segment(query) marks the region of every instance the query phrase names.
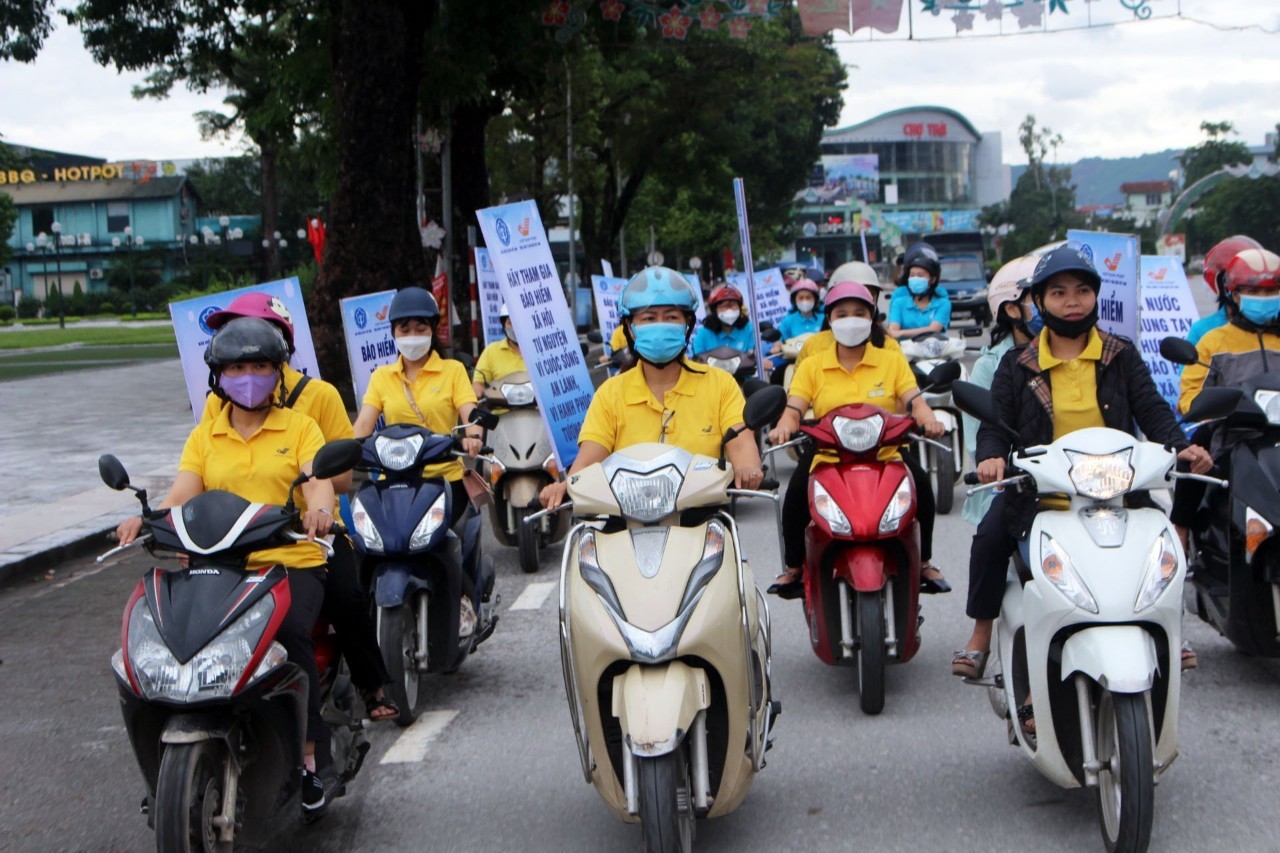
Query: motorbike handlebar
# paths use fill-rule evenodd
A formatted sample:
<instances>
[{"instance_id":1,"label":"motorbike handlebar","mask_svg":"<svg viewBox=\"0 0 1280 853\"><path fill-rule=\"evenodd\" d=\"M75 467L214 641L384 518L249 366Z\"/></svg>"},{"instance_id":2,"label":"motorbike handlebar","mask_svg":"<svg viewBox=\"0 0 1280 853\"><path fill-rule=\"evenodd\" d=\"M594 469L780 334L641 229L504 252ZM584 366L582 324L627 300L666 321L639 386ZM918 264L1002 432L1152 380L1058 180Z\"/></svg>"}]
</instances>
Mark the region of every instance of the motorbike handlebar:
<instances>
[{"instance_id":1,"label":"motorbike handlebar","mask_svg":"<svg viewBox=\"0 0 1280 853\"><path fill-rule=\"evenodd\" d=\"M100 555L96 558L95 562L101 564L107 559L130 548L152 541L154 537L148 534L137 538L127 544L119 545Z\"/></svg>"},{"instance_id":2,"label":"motorbike handlebar","mask_svg":"<svg viewBox=\"0 0 1280 853\"><path fill-rule=\"evenodd\" d=\"M758 485L758 490L765 491L775 491L780 488L780 484L778 480L773 478L766 478Z\"/></svg>"},{"instance_id":3,"label":"motorbike handlebar","mask_svg":"<svg viewBox=\"0 0 1280 853\"><path fill-rule=\"evenodd\" d=\"M332 544L325 539L317 537L313 542L320 546L325 552L327 556L333 556L335 550ZM288 539L295 542L305 542L309 541L306 534L290 531L285 534Z\"/></svg>"},{"instance_id":4,"label":"motorbike handlebar","mask_svg":"<svg viewBox=\"0 0 1280 853\"><path fill-rule=\"evenodd\" d=\"M977 485L981 483L981 481L976 471L972 471L964 474L963 479L964 484L969 485Z\"/></svg>"}]
</instances>

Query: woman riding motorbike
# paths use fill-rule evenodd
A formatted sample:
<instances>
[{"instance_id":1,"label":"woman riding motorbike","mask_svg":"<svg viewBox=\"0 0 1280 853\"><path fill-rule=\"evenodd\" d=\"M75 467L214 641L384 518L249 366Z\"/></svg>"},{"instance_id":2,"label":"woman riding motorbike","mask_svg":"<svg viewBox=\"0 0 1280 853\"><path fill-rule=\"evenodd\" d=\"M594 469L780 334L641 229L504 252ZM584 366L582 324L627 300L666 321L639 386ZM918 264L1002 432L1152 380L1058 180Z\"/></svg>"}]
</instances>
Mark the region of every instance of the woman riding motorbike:
<instances>
[{"instance_id":1,"label":"woman riding motorbike","mask_svg":"<svg viewBox=\"0 0 1280 853\"><path fill-rule=\"evenodd\" d=\"M1212 330L1226 325L1230 320L1230 313L1234 305L1224 285L1223 279L1227 265L1236 255L1247 249L1263 249L1262 245L1252 238L1242 235L1237 235L1227 238L1214 245L1205 255L1203 272L1206 284L1215 297L1218 307L1216 311L1193 323L1187 335L1187 340L1193 344L1198 344L1205 334Z\"/></svg>"},{"instance_id":2,"label":"woman riding motorbike","mask_svg":"<svg viewBox=\"0 0 1280 853\"><path fill-rule=\"evenodd\" d=\"M818 356L805 361L797 370L790 389L787 410L769 437L774 445L787 442L798 429L802 415L811 407L819 418L838 406L861 402L877 405L894 412L900 406L909 409L924 434L937 439L945 430L919 391L912 369L902 354L882 348L884 332L873 322L875 303L867 288L853 281L831 286L826 297L826 313L835 339L834 345ZM802 587L805 551L804 532L809 522L808 487L810 469L815 463L815 454L809 450L802 455L787 488L783 506L785 568L768 592L791 597ZM929 481L916 464L907 463L917 488L918 515L921 525L922 592L948 592L950 588L939 571L930 564L933 516L933 493L921 485ZM898 456L897 448L891 449L889 459Z\"/></svg>"},{"instance_id":3,"label":"woman riding motorbike","mask_svg":"<svg viewBox=\"0 0 1280 853\"><path fill-rule=\"evenodd\" d=\"M877 273L870 265L859 261L850 261L836 268L829 279L828 290L846 282L856 282L866 287L877 307L879 306L882 289ZM797 366L808 357L824 351L834 345L835 340L829 328L829 322L824 313L823 318L822 330L807 340L799 352L796 362ZM885 334L883 348L901 352L901 346L895 339ZM883 330L883 317L877 309L874 319Z\"/></svg>"},{"instance_id":4,"label":"woman riding motorbike","mask_svg":"<svg viewBox=\"0 0 1280 853\"><path fill-rule=\"evenodd\" d=\"M907 251L904 262L906 276L891 300L888 322L888 333L895 338L910 338L921 334L945 331L950 325L951 305L948 295L937 287L942 267L935 250L927 244L917 243Z\"/></svg>"},{"instance_id":5,"label":"woman riding motorbike","mask_svg":"<svg viewBox=\"0 0 1280 853\"><path fill-rule=\"evenodd\" d=\"M484 395L486 385L498 379L515 373L526 372L527 368L514 333L506 303L502 303L500 310L500 318L504 333L504 338L489 345L482 351L476 363L473 375L473 388L478 399Z\"/></svg>"},{"instance_id":6,"label":"woman riding motorbike","mask_svg":"<svg viewBox=\"0 0 1280 853\"><path fill-rule=\"evenodd\" d=\"M201 420L186 441L175 482L159 509L177 507L207 490L228 490L250 501L279 505L288 503L292 483L300 473L310 473L312 459L325 442L321 430L310 417L285 406L278 395L290 349L278 327L260 317L241 317L223 323L205 351L211 389L224 403L215 418ZM329 480L309 480L301 486L304 512L301 523L310 541L252 553L247 566L250 571L282 564L287 570L291 602L277 635L289 658L303 669L309 682L302 801L307 812L324 807L324 787L316 773L316 742L328 742L320 705L321 688L311 635L324 601L327 571L324 553L313 539L327 535L333 523L334 489ZM121 545L134 541L142 528L141 518L130 518L116 528Z\"/></svg>"},{"instance_id":7,"label":"woman riding motorbike","mask_svg":"<svg viewBox=\"0 0 1280 853\"><path fill-rule=\"evenodd\" d=\"M753 326L743 309L743 297L740 291L729 285L722 285L711 292L707 302L707 315L693 337L690 352L694 357L720 347L730 347L741 352L755 352L755 334ZM772 365L767 363L766 368L771 369Z\"/></svg>"},{"instance_id":8,"label":"woman riding motorbike","mask_svg":"<svg viewBox=\"0 0 1280 853\"><path fill-rule=\"evenodd\" d=\"M1179 449L1178 458L1189 463L1196 474L1206 471L1213 465L1206 451L1189 444L1151 378L1137 348L1128 340L1096 329L1101 280L1091 261L1073 245L1063 245L1041 256L1030 279L1032 298L1046 328L1028 344L1011 350L1000 360L991 391L1002 421L1017 433L1016 445L1025 447L1048 443L1079 429L1103 426L1133 434L1135 423L1149 440L1163 442ZM953 657L952 674L963 677L981 678L989 654L994 618L1000 614L1009 559L1029 530L1037 508L1037 495L1010 487L996 496L978 528L971 545L969 594L966 613L976 621L970 639ZM1004 479L1007 459L1016 441L996 428L984 423L979 431L976 456L978 477L984 484ZM1034 733L1034 717L1029 696L1017 714L1025 731Z\"/></svg>"},{"instance_id":9,"label":"woman riding motorbike","mask_svg":"<svg viewBox=\"0 0 1280 853\"><path fill-rule=\"evenodd\" d=\"M682 356L694 325L695 295L688 281L672 269L651 266L632 277L620 295L619 311L629 346L639 359L639 368L624 372L602 383L592 400L579 435L579 452L568 474L602 461L615 451L639 443L657 441L679 447L691 453L718 457L721 438L729 429L743 426L744 398L736 382L724 371L690 363ZM745 430L724 447L738 488L756 489L764 478L754 434ZM553 510L561 504L568 487L566 480L546 486L540 495L543 506Z\"/></svg>"},{"instance_id":10,"label":"woman riding motorbike","mask_svg":"<svg viewBox=\"0 0 1280 853\"><path fill-rule=\"evenodd\" d=\"M792 285L790 292L792 307L778 324L779 340L772 345L771 353L776 355L782 352L784 342L806 335L819 332L824 327L824 314L818 306L819 286L811 280L802 278ZM782 385L787 364L783 361L773 372L771 383Z\"/></svg>"}]
</instances>

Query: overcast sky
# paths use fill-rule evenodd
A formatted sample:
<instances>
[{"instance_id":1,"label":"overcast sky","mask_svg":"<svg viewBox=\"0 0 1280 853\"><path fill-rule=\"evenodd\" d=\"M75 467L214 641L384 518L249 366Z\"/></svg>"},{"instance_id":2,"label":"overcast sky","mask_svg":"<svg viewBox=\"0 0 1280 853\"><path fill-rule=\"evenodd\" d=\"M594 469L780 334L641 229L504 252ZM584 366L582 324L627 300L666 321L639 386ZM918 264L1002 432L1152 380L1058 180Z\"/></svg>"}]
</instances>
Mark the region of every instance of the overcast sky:
<instances>
[{"instance_id":1,"label":"overcast sky","mask_svg":"<svg viewBox=\"0 0 1280 853\"><path fill-rule=\"evenodd\" d=\"M1156 19L1114 27L976 39L866 41L837 32L838 50L850 67L841 125L857 123L887 110L922 104L946 106L961 112L981 131L1001 131L1007 164L1025 161L1016 138L1018 125L1028 112L1065 137L1060 157L1065 163L1089 156L1116 157L1196 144L1201 120L1232 121L1247 144L1260 144L1280 119L1280 36L1253 30L1221 30L1188 20L1194 17L1228 27L1255 24L1272 31L1280 29L1280 0L1180 0L1184 19ZM133 100L129 90L143 75L118 73L95 64L83 47L78 33L64 24L58 27L35 64L0 62L0 132L7 141L118 160L183 158L238 153L239 143L201 141L192 116L196 111L221 108L220 94L198 95L179 90L165 101ZM949 11L933 20L917 21L923 33L955 32ZM1150 0L1159 16L1177 8L1179 0ZM1093 0L1093 9L1113 11L1122 0ZM1086 0L1067 0L1076 21ZM990 31L979 12L973 31Z\"/></svg>"}]
</instances>

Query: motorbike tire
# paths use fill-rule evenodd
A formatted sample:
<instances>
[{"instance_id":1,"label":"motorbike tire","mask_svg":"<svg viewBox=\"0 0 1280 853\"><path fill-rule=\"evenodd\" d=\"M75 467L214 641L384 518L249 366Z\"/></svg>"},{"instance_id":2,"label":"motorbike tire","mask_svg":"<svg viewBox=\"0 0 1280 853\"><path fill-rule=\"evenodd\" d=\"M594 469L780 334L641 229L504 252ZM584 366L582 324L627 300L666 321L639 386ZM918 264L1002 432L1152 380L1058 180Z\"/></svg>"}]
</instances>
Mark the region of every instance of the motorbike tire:
<instances>
[{"instance_id":1,"label":"motorbike tire","mask_svg":"<svg viewBox=\"0 0 1280 853\"><path fill-rule=\"evenodd\" d=\"M231 853L234 843L218 841L218 830L211 822L223 809L225 748L221 741L205 740L193 743L171 744L166 747L161 761L155 795L155 836L157 853Z\"/></svg>"},{"instance_id":2,"label":"motorbike tire","mask_svg":"<svg viewBox=\"0 0 1280 853\"><path fill-rule=\"evenodd\" d=\"M687 742L679 745L673 752L652 758L636 758L637 770L636 781L639 791L638 803L644 849L648 853L689 853L692 849L695 816L692 801L692 790L686 754Z\"/></svg>"},{"instance_id":3,"label":"motorbike tire","mask_svg":"<svg viewBox=\"0 0 1280 853\"><path fill-rule=\"evenodd\" d=\"M410 599L397 607L383 608L378 625L378 644L387 670L391 680L386 689L401 711L395 722L398 727L407 727L416 720L418 703L421 696L419 673L411 657L416 643L415 633L414 600Z\"/></svg>"},{"instance_id":4,"label":"motorbike tire","mask_svg":"<svg viewBox=\"0 0 1280 853\"><path fill-rule=\"evenodd\" d=\"M885 626L882 592L857 592L856 596L857 624L859 635L859 647L857 659L857 678L861 711L869 715L877 715L883 710L885 699L885 676L887 652L884 640Z\"/></svg>"},{"instance_id":5,"label":"motorbike tire","mask_svg":"<svg viewBox=\"0 0 1280 853\"><path fill-rule=\"evenodd\" d=\"M1107 853L1142 853L1148 849L1153 821L1154 795L1154 776L1151 731L1144 694L1121 694L1103 690L1099 698L1095 719L1099 761L1103 766L1096 791L1100 826ZM1112 771L1118 761L1119 773Z\"/></svg>"},{"instance_id":6,"label":"motorbike tire","mask_svg":"<svg viewBox=\"0 0 1280 853\"><path fill-rule=\"evenodd\" d=\"M928 470L935 493L936 510L937 514L949 514L953 507L955 487L954 474L954 458L951 451L929 446L927 451L928 459Z\"/></svg>"},{"instance_id":7,"label":"motorbike tire","mask_svg":"<svg viewBox=\"0 0 1280 853\"><path fill-rule=\"evenodd\" d=\"M521 570L528 575L538 572L540 567L540 545L541 531L539 525L528 525L524 523L524 519L537 510L527 508L516 510L518 557Z\"/></svg>"}]
</instances>

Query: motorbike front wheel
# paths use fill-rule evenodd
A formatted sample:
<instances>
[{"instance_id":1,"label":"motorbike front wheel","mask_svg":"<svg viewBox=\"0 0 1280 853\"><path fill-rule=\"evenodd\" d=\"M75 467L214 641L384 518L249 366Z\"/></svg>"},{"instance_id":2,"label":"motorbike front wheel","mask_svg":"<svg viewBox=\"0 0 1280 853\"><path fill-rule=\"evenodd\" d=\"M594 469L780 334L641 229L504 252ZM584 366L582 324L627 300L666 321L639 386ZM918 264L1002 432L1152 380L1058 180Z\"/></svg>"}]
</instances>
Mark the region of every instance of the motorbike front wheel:
<instances>
[{"instance_id":1,"label":"motorbike front wheel","mask_svg":"<svg viewBox=\"0 0 1280 853\"><path fill-rule=\"evenodd\" d=\"M857 623L859 634L859 648L857 660L857 675L861 710L868 715L880 714L885 703L885 674L886 664L885 625L882 592L856 592Z\"/></svg>"},{"instance_id":2,"label":"motorbike front wheel","mask_svg":"<svg viewBox=\"0 0 1280 853\"><path fill-rule=\"evenodd\" d=\"M1097 791L1098 810L1104 842L1108 853L1140 853L1147 850L1153 822L1154 776L1151 732L1145 700L1143 694L1120 694L1102 690L1096 714L1097 752L1101 766Z\"/></svg>"},{"instance_id":3,"label":"motorbike front wheel","mask_svg":"<svg viewBox=\"0 0 1280 853\"><path fill-rule=\"evenodd\" d=\"M378 637L378 644L391 681L387 688L393 701L399 706L400 714L395 723L401 727L407 727L415 721L419 696L419 674L414 656L417 648L415 605L418 599L412 598L399 606L383 608L380 614Z\"/></svg>"},{"instance_id":4,"label":"motorbike front wheel","mask_svg":"<svg viewBox=\"0 0 1280 853\"><path fill-rule=\"evenodd\" d=\"M540 524L526 524L524 518L538 510L530 508L516 510L518 555L521 570L528 574L536 573L540 567L540 541L541 535Z\"/></svg>"},{"instance_id":5,"label":"motorbike front wheel","mask_svg":"<svg viewBox=\"0 0 1280 853\"><path fill-rule=\"evenodd\" d=\"M155 832L157 853L232 853L233 843L219 841L219 830L214 821L224 810L225 749L221 741L205 740L193 743L171 744L166 747L161 762L155 794Z\"/></svg>"},{"instance_id":6,"label":"motorbike front wheel","mask_svg":"<svg viewBox=\"0 0 1280 853\"><path fill-rule=\"evenodd\" d=\"M652 758L636 758L639 814L645 853L689 853L692 849L695 817L692 800L692 789L686 755L687 742L679 745L673 752Z\"/></svg>"}]
</instances>

